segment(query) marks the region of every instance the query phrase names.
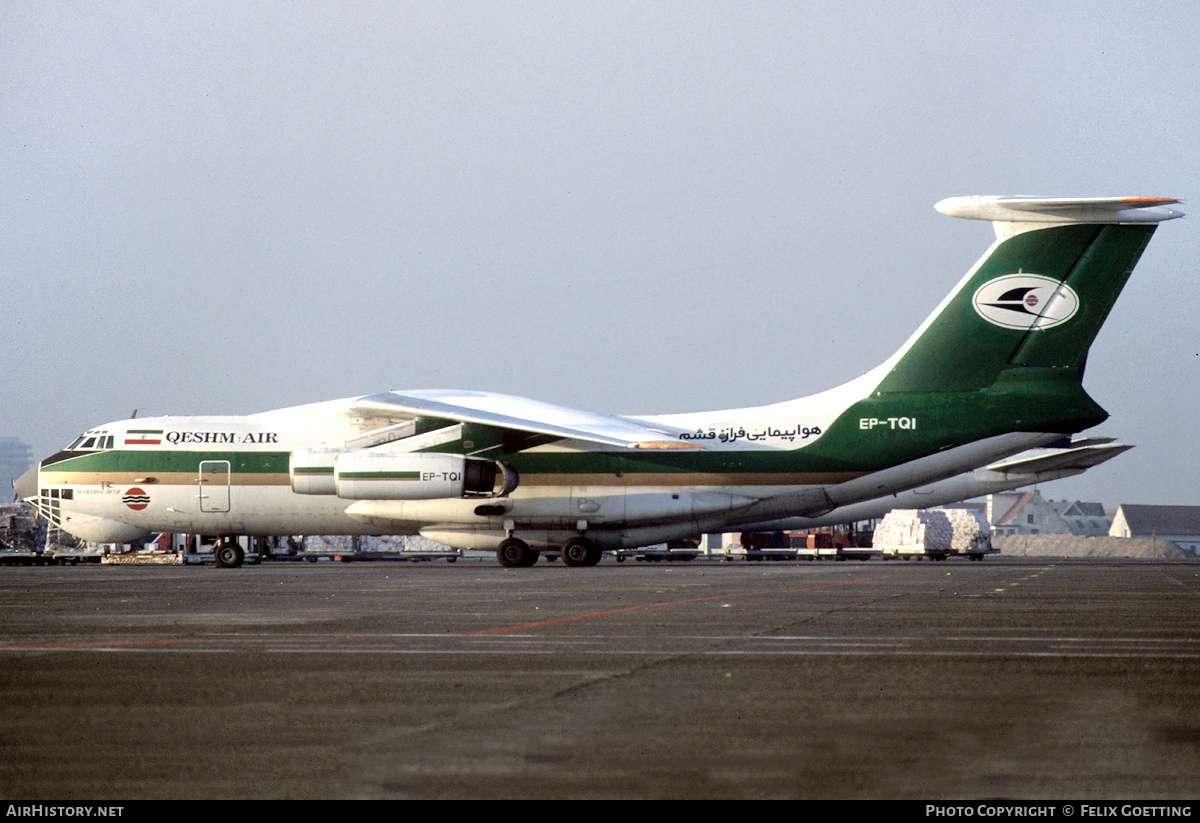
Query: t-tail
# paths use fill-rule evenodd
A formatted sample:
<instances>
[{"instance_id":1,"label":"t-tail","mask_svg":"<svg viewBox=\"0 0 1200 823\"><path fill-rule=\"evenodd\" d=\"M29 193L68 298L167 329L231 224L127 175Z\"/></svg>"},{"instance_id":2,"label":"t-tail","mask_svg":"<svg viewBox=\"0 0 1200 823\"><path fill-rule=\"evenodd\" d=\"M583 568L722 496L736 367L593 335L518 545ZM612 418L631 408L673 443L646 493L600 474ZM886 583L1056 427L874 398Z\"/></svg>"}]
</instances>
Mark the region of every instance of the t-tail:
<instances>
[{"instance_id":1,"label":"t-tail","mask_svg":"<svg viewBox=\"0 0 1200 823\"><path fill-rule=\"evenodd\" d=\"M935 207L946 215L993 221L998 239L901 349L878 368L848 386L858 398L834 425L845 431L879 426L879 421L905 420L913 451L944 449L1011 432L1074 433L1101 423L1108 414L1084 392L1081 383L1088 351L1159 222L1183 216L1167 206L1180 201L1160 198L1104 198L958 197L941 201ZM918 425L922 436L910 436Z\"/></svg>"},{"instance_id":2,"label":"t-tail","mask_svg":"<svg viewBox=\"0 0 1200 823\"><path fill-rule=\"evenodd\" d=\"M1053 377L1080 380L1087 352L1159 222L1183 215L1164 206L1179 201L1153 198L1110 198L1078 199L1012 197L959 197L941 201L935 208L947 215L993 221L998 239L948 299L892 360L891 367L878 392L947 392L983 390L1010 379L1030 379L1029 369L1050 370Z\"/></svg>"}]
</instances>

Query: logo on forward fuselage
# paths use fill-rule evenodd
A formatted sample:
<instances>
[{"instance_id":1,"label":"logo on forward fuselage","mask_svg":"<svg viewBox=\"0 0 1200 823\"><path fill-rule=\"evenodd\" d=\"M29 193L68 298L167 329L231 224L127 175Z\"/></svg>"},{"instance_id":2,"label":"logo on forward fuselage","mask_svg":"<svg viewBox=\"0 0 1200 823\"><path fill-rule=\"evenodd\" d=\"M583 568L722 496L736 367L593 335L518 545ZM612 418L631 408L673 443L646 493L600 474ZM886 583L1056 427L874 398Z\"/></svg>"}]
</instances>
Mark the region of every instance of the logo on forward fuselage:
<instances>
[{"instance_id":1,"label":"logo on forward fuselage","mask_svg":"<svg viewBox=\"0 0 1200 823\"><path fill-rule=\"evenodd\" d=\"M1046 276L1018 273L992 279L978 288L971 300L976 312L989 323L1008 329L1048 329L1065 323L1077 313L1080 305L1078 295L1066 284Z\"/></svg>"},{"instance_id":2,"label":"logo on forward fuselage","mask_svg":"<svg viewBox=\"0 0 1200 823\"><path fill-rule=\"evenodd\" d=\"M138 487L132 487L123 495L122 500L124 504L134 511L142 511L149 505L150 499L149 495L142 489Z\"/></svg>"}]
</instances>

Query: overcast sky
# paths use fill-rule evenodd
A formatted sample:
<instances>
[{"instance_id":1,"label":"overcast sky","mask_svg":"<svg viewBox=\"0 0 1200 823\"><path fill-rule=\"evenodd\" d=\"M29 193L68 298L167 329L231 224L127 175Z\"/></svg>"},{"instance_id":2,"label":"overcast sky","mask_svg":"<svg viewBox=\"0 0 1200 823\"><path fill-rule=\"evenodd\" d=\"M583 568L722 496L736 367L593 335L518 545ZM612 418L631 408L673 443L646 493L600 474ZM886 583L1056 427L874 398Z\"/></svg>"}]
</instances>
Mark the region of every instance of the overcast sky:
<instances>
[{"instance_id":1,"label":"overcast sky","mask_svg":"<svg viewBox=\"0 0 1200 823\"><path fill-rule=\"evenodd\" d=\"M704 410L776 402L831 387L874 367L903 342L992 240L991 225L937 215L937 199L970 194L1194 196L1200 173L1200 5L1186 2L696 2L65 3L9 1L0 6L0 254L5 285L0 317L6 384L0 398L0 434L25 439L41 458L93 425L138 414L247 413L394 388L466 388L502 391L600 411L631 414ZM1042 486L1047 498L1198 505L1200 245L1194 216L1162 225L1092 350L1084 386L1113 416L1093 433L1118 437L1138 447L1083 476Z\"/></svg>"}]
</instances>

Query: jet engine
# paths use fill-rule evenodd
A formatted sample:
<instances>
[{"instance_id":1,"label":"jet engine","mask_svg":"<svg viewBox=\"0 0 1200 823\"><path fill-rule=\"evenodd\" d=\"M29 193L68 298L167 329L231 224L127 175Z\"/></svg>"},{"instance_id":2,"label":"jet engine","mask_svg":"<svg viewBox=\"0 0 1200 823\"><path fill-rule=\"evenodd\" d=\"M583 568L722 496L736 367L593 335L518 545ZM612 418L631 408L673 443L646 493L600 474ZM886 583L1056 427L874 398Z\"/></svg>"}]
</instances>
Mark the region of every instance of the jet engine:
<instances>
[{"instance_id":1,"label":"jet engine","mask_svg":"<svg viewBox=\"0 0 1200 823\"><path fill-rule=\"evenodd\" d=\"M366 500L411 500L505 496L517 486L518 478L514 470L501 462L452 454L395 452L300 450L291 454L290 480L293 490L300 494L334 494L343 499Z\"/></svg>"}]
</instances>

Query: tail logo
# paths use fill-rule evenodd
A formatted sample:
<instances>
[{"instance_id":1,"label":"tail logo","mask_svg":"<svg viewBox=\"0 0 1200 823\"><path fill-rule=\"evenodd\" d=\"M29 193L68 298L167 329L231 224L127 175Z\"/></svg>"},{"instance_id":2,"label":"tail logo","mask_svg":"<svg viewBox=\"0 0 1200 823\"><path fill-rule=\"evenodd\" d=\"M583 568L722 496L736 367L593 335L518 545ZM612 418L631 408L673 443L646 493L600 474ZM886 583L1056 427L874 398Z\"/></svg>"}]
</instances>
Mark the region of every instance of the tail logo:
<instances>
[{"instance_id":1,"label":"tail logo","mask_svg":"<svg viewBox=\"0 0 1200 823\"><path fill-rule=\"evenodd\" d=\"M973 309L986 321L1002 328L1024 330L1048 329L1065 323L1075 315L1081 305L1078 296L1070 287L1059 281L1045 276L1021 273L1002 276L988 281L977 289L972 300Z\"/></svg>"}]
</instances>

